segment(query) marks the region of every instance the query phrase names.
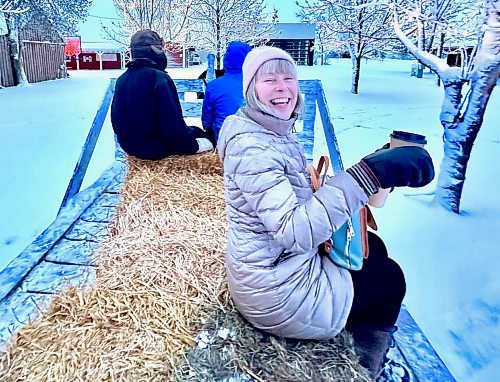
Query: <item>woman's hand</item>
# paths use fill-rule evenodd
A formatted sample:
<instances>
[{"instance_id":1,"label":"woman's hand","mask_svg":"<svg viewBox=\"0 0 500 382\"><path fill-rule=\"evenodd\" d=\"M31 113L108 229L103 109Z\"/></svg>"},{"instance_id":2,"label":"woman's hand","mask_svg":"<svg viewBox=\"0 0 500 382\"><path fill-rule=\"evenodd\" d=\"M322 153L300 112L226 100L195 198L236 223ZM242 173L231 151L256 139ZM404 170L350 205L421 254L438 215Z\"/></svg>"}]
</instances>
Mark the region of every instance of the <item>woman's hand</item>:
<instances>
[{"instance_id":1,"label":"woman's hand","mask_svg":"<svg viewBox=\"0 0 500 382\"><path fill-rule=\"evenodd\" d=\"M401 187L405 186L412 187L423 187L432 181L435 174L432 159L426 150L420 147L414 146L405 146L388 149L379 150L361 159L372 171L378 180L382 188Z\"/></svg>"},{"instance_id":2,"label":"woman's hand","mask_svg":"<svg viewBox=\"0 0 500 382\"><path fill-rule=\"evenodd\" d=\"M365 157L357 164L346 170L360 185L368 196L375 194L379 188L390 188L407 186L412 187L421 187L426 185L432 181L435 174L432 159L426 150L420 147L414 146L403 146L394 148L380 149Z\"/></svg>"}]
</instances>

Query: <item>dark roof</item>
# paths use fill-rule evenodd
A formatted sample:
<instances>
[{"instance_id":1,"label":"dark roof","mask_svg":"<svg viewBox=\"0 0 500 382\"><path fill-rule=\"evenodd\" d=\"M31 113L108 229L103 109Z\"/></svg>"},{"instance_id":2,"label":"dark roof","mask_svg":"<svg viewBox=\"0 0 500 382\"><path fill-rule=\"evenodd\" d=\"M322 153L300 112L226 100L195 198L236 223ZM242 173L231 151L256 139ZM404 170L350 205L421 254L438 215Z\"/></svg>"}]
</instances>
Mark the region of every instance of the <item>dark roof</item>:
<instances>
[{"instance_id":1,"label":"dark roof","mask_svg":"<svg viewBox=\"0 0 500 382\"><path fill-rule=\"evenodd\" d=\"M315 24L295 23L278 23L275 27L271 32L271 39L281 39L294 40L315 39Z\"/></svg>"}]
</instances>

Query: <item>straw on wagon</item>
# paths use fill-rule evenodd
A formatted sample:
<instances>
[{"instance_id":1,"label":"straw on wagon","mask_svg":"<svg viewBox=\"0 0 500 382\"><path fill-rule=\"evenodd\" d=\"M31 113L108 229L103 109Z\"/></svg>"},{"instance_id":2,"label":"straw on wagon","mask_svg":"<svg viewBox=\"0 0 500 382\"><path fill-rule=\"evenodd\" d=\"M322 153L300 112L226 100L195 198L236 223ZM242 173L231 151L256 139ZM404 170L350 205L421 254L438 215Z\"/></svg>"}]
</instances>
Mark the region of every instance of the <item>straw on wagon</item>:
<instances>
[{"instance_id":1,"label":"straw on wagon","mask_svg":"<svg viewBox=\"0 0 500 382\"><path fill-rule=\"evenodd\" d=\"M122 192L123 198L115 220L109 228L110 235L96 254L96 282L85 288L70 288L55 294L47 311L16 334L7 350L0 355L0 380L5 381L222 381L232 377L236 381L368 381L367 373L357 362L352 346L352 339L345 332L328 342L288 341L270 336L254 329L236 312L230 300L226 284L224 263L226 224L221 165L215 153L185 157L174 157L155 162L128 159L130 169Z\"/></svg>"}]
</instances>

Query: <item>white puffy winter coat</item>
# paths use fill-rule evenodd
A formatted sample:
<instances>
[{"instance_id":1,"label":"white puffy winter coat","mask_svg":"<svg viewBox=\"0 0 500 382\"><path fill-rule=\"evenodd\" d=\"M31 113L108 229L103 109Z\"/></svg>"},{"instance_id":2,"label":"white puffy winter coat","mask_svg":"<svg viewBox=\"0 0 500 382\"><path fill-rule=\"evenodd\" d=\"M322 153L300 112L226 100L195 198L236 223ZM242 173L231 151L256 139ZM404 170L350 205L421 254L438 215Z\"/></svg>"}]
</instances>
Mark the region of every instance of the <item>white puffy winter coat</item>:
<instances>
[{"instance_id":1,"label":"white puffy winter coat","mask_svg":"<svg viewBox=\"0 0 500 382\"><path fill-rule=\"evenodd\" d=\"M362 207L367 201L367 196L355 180L349 175L343 172L331 177L320 190L313 194L302 148L291 131L294 120L283 121L251 109L240 109L236 115L230 116L225 120L219 136L218 151L224 166L225 195L229 228L226 261L230 294L237 308L255 327L279 336L301 339L326 339L334 337L344 326L352 304L353 294L352 280L348 271L335 265L331 260L318 254L318 245L329 238L334 230L342 225L352 213Z\"/></svg>"}]
</instances>

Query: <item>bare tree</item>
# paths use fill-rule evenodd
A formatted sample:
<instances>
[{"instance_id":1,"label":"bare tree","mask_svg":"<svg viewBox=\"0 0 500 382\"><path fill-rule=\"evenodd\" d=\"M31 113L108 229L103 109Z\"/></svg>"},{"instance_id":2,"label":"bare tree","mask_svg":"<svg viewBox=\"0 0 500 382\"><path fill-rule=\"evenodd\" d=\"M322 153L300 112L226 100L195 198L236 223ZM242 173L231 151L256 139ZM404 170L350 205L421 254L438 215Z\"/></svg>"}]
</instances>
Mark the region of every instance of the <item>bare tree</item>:
<instances>
[{"instance_id":1,"label":"bare tree","mask_svg":"<svg viewBox=\"0 0 500 382\"><path fill-rule=\"evenodd\" d=\"M309 1L305 0L304 6L297 1L296 5L300 7L300 11L298 11L296 15L303 23L314 24L316 25L315 42L315 50L319 56L320 65L326 65L326 57L328 53L332 51L331 47L332 45L330 41L331 34L327 26L328 24L328 15L326 15L321 12L316 12L316 8L309 3Z\"/></svg>"},{"instance_id":2,"label":"bare tree","mask_svg":"<svg viewBox=\"0 0 500 382\"><path fill-rule=\"evenodd\" d=\"M471 57L467 57L465 52L461 67L451 67L442 59L423 50L421 45L414 43L407 34L403 32L399 19L400 13L395 6L394 30L403 43L419 62L427 66L441 78L444 86L444 100L440 116L441 123L444 128L444 158L441 165L435 197L436 201L447 209L459 214L461 196L464 185L467 166L474 142L481 127L485 111L491 94L500 76L500 0L484 0L485 23L482 36Z\"/></svg>"},{"instance_id":3,"label":"bare tree","mask_svg":"<svg viewBox=\"0 0 500 382\"><path fill-rule=\"evenodd\" d=\"M152 30L156 32L169 43L167 47L181 46L186 44L189 30L189 19L193 6L195 0L113 0L116 10L122 21L117 22L113 22L110 28L103 26L104 31L108 37L124 46L128 46L131 35L140 30L147 29Z\"/></svg>"},{"instance_id":4,"label":"bare tree","mask_svg":"<svg viewBox=\"0 0 500 382\"><path fill-rule=\"evenodd\" d=\"M20 1L16 0L4 0L0 1L0 12L7 13L14 13L18 14L26 12L29 10L29 6L23 5Z\"/></svg>"},{"instance_id":5,"label":"bare tree","mask_svg":"<svg viewBox=\"0 0 500 382\"><path fill-rule=\"evenodd\" d=\"M13 9L17 10L16 12L4 11L7 29L10 51L17 83L23 86L29 85L26 74L24 69L22 51L23 46L20 37L20 30L33 18L42 17L46 18L61 35L72 34L75 32L78 22L83 21L87 15L88 9L91 4L91 0L16 0L15 3L7 1L5 9Z\"/></svg>"},{"instance_id":6,"label":"bare tree","mask_svg":"<svg viewBox=\"0 0 500 382\"><path fill-rule=\"evenodd\" d=\"M474 45L478 38L477 7L478 0L391 0L390 4L399 14L401 22L400 28L407 36L414 36L413 40L419 50L435 54L441 58L445 47L448 54L457 54L463 59L467 49L467 44ZM438 76L437 82L439 86L440 80Z\"/></svg>"},{"instance_id":7,"label":"bare tree","mask_svg":"<svg viewBox=\"0 0 500 382\"><path fill-rule=\"evenodd\" d=\"M431 1L417 0L412 1L402 0L372 0L361 6L365 8L383 4L393 11L393 29L397 36L413 56L422 64L426 66L439 76L444 86L444 99L440 115L440 120L443 127L444 157L441 166L435 194L435 201L452 212L459 213L466 172L474 142L481 127L490 96L500 76L500 0L484 0L482 7L477 7L475 2L453 0L435 1L444 16L448 12L447 18L434 12L432 17L426 12ZM476 17L477 12L483 14L482 32L470 55L465 46L459 48L462 55L461 67L453 67L436 54L432 54L429 48L433 44L425 44L426 30L434 31L447 25L445 31L450 37L450 41L470 41L469 37L477 30L476 26L481 24ZM463 21L457 28L456 20ZM467 8L460 7L467 3ZM433 23L439 24L434 29Z\"/></svg>"},{"instance_id":8,"label":"bare tree","mask_svg":"<svg viewBox=\"0 0 500 382\"><path fill-rule=\"evenodd\" d=\"M304 5L297 4L302 8L302 12L309 15L310 20L315 19L320 28L324 30L324 40L321 44L328 45L332 50L341 51L349 51L352 63L352 83L351 90L352 94L358 94L361 63L362 58L369 57L385 47L391 39L392 30L390 25L391 13L386 6L373 3L369 0L318 0L312 3L306 0Z\"/></svg>"},{"instance_id":9,"label":"bare tree","mask_svg":"<svg viewBox=\"0 0 500 382\"><path fill-rule=\"evenodd\" d=\"M391 7L394 7L399 14L401 20L407 22L401 24L401 28L408 34L416 34L416 42L418 49L428 52L436 51L437 45L442 38L443 43L448 43L451 41L462 41L477 37L476 28L476 22L477 18L475 16L477 0L393 0L389 2Z\"/></svg>"},{"instance_id":10,"label":"bare tree","mask_svg":"<svg viewBox=\"0 0 500 382\"><path fill-rule=\"evenodd\" d=\"M215 54L216 60L217 68L221 68L221 59L230 41L237 40L244 41L254 45L257 45L266 41L270 37L270 33L277 21L277 14L276 10L269 12L266 11L264 0L196 0L196 5L193 10L192 16L193 24L190 41L193 47L210 52Z\"/></svg>"},{"instance_id":11,"label":"bare tree","mask_svg":"<svg viewBox=\"0 0 500 382\"><path fill-rule=\"evenodd\" d=\"M16 73L16 77L19 84L23 85L28 83L24 69L22 60L21 49L19 38L19 23L24 18L21 14L28 12L30 8L27 2L15 0L9 0L7 1L0 1L0 13L4 14L9 44L11 52L11 55L14 66L14 72Z\"/></svg>"}]
</instances>

